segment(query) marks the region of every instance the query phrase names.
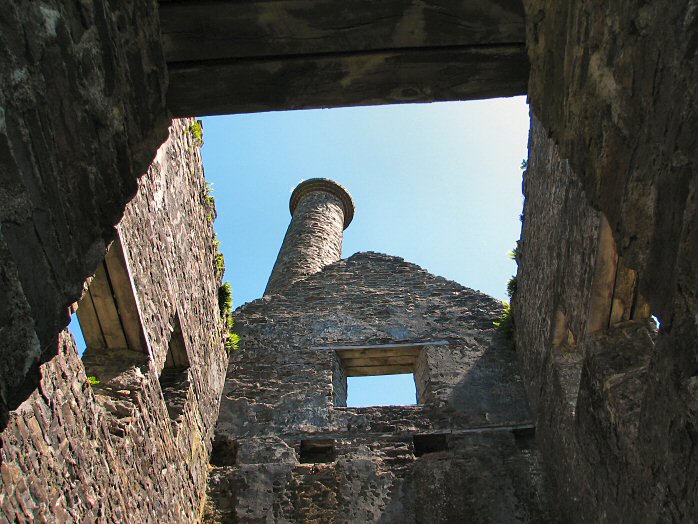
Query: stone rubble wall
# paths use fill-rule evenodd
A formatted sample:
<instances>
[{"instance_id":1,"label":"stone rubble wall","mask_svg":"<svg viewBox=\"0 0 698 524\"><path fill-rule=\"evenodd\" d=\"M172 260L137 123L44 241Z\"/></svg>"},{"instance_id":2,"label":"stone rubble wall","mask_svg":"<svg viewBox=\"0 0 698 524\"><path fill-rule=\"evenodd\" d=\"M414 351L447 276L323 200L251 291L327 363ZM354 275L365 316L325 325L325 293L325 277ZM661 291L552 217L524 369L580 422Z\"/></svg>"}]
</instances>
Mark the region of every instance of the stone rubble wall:
<instances>
[{"instance_id":1,"label":"stone rubble wall","mask_svg":"<svg viewBox=\"0 0 698 524\"><path fill-rule=\"evenodd\" d=\"M231 356L214 444L207 516L209 522L459 522L468 517L474 522L556 521L548 511L543 475L532 435L532 420L513 351L491 323L501 314L501 303L485 295L431 274L397 257L362 252L328 266L278 294L248 303L236 311L236 325L242 337L241 349ZM342 407L337 397L346 398L344 376L334 376L341 364L330 346L426 342L443 341L448 344L424 347L418 371L431 385L428 401L423 405L361 408ZM333 456L325 460L304 460L303 441L329 441L334 443ZM415 435L443 444L446 448L415 456Z\"/></svg>"},{"instance_id":2,"label":"stone rubble wall","mask_svg":"<svg viewBox=\"0 0 698 524\"><path fill-rule=\"evenodd\" d=\"M135 195L137 178L145 172L158 145L167 137L168 118L165 106L166 72L160 42L156 0L113 0L101 1L53 0L31 1L9 0L3 3L0 31L0 207L0 321L5 349L0 354L0 429L6 423L8 410L17 407L39 383L39 365L53 357L59 346L57 335L68 323L67 308L81 296L85 278L94 273L115 233L114 226L123 214L125 203Z\"/></svg>"},{"instance_id":3,"label":"stone rubble wall","mask_svg":"<svg viewBox=\"0 0 698 524\"><path fill-rule=\"evenodd\" d=\"M0 522L192 522L198 519L202 508L211 442L228 359L223 346L224 327L219 313L217 294L220 278L216 271L214 238L199 147L191 131L192 119L173 121L170 139L162 146L147 175L140 179L138 196L130 203L118 228L127 257L152 357L119 376L121 394L129 397L116 421L113 411L106 409L100 387L90 385L70 334L67 330L59 336L58 355L42 366L40 387L12 413L6 429L0 434ZM188 389L180 400L181 416L175 422L170 418L158 380L163 367L176 314L179 318L190 364ZM120 432L113 431L117 421Z\"/></svg>"}]
</instances>

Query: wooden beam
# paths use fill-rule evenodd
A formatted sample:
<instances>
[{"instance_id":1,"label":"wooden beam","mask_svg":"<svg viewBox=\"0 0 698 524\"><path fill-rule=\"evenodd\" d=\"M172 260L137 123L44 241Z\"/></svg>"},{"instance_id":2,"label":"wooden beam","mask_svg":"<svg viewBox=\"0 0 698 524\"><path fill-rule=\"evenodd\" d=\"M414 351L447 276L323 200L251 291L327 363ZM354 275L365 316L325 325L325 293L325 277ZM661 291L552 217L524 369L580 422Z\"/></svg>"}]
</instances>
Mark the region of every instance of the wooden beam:
<instances>
[{"instance_id":1,"label":"wooden beam","mask_svg":"<svg viewBox=\"0 0 698 524\"><path fill-rule=\"evenodd\" d=\"M476 46L498 44L523 44L525 40L524 10L521 0L286 0L282 1L182 0L174 2L160 1L160 21L164 52L167 62L215 60L220 59L338 53L451 46Z\"/></svg>"},{"instance_id":2,"label":"wooden beam","mask_svg":"<svg viewBox=\"0 0 698 524\"><path fill-rule=\"evenodd\" d=\"M102 333L101 327L97 316L89 289L88 290L79 303L77 311L78 318L85 343L88 348L102 348L106 347L106 342Z\"/></svg>"},{"instance_id":3,"label":"wooden beam","mask_svg":"<svg viewBox=\"0 0 698 524\"><path fill-rule=\"evenodd\" d=\"M435 346L445 346L449 344L449 341L440 340L442 341L419 342L397 343L362 345L344 345L322 346L317 346L311 347L311 349L318 350L345 351L346 350L354 351L363 350L375 350L398 349L406 348L409 349L414 348L420 350L426 347Z\"/></svg>"},{"instance_id":4,"label":"wooden beam","mask_svg":"<svg viewBox=\"0 0 698 524\"><path fill-rule=\"evenodd\" d=\"M228 60L193 63L171 64L169 71L170 85L168 95L168 105L174 116L229 114L282 110L479 99L526 94L529 66L524 44L481 47L457 47L414 49L329 55L297 56L286 58Z\"/></svg>"},{"instance_id":5,"label":"wooden beam","mask_svg":"<svg viewBox=\"0 0 698 524\"><path fill-rule=\"evenodd\" d=\"M111 246L106 256L105 262L118 312L128 346L132 350L147 353L147 348L132 284L128 271L121 243L118 237Z\"/></svg>"},{"instance_id":6,"label":"wooden beam","mask_svg":"<svg viewBox=\"0 0 698 524\"><path fill-rule=\"evenodd\" d=\"M112 348L127 348L128 346L121 323L110 284L107 275L104 262L98 268L94 278L91 283L89 290L107 347Z\"/></svg>"},{"instance_id":7,"label":"wooden beam","mask_svg":"<svg viewBox=\"0 0 698 524\"><path fill-rule=\"evenodd\" d=\"M338 355L343 361L348 359L357 358L368 358L383 357L387 355L396 357L400 356L415 359L419 353L420 348L416 347L399 347L395 348L385 349L376 348L348 349L336 350Z\"/></svg>"},{"instance_id":8,"label":"wooden beam","mask_svg":"<svg viewBox=\"0 0 698 524\"><path fill-rule=\"evenodd\" d=\"M381 375L402 374L411 373L415 370L413 366L397 365L392 366L365 366L350 368L345 371L345 376L349 377L354 376L374 376Z\"/></svg>"},{"instance_id":9,"label":"wooden beam","mask_svg":"<svg viewBox=\"0 0 698 524\"><path fill-rule=\"evenodd\" d=\"M342 358L342 364L345 370L350 368L372 366L392 366L396 365L403 366L411 366L413 371L416 360L416 356L401 356L385 355L380 357L360 358Z\"/></svg>"}]
</instances>

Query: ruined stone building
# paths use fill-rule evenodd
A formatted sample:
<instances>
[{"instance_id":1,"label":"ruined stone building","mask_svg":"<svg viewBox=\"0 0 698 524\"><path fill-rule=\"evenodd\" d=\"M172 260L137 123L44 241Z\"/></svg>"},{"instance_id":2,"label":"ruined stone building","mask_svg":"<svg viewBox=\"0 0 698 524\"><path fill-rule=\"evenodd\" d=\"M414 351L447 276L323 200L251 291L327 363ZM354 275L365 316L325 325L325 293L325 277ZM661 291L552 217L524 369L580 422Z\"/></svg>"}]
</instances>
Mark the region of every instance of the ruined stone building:
<instances>
[{"instance_id":1,"label":"ruined stone building","mask_svg":"<svg viewBox=\"0 0 698 524\"><path fill-rule=\"evenodd\" d=\"M0 24L0 363L0 522L191 522L199 520L362 521L470 521L692 522L698 512L698 335L698 128L698 9L694 0L551 1L547 0L444 1L296 0L284 2L215 0L3 0ZM386 255L362 254L339 261L341 231L352 211L340 190L298 191L293 220L269 284L269 295L239 310L242 350L228 355L227 313L219 300L220 270L212 224L215 213L204 187L195 121L173 117L324 107L486 98L527 94L531 120L517 293L513 300L516 351L504 348L489 323L499 307L490 299ZM344 408L344 378L375 366L415 372L420 402L415 408ZM307 216L323 198L322 251L305 250ZM81 359L66 328L74 308L87 327L88 348Z\"/></svg>"},{"instance_id":2,"label":"ruined stone building","mask_svg":"<svg viewBox=\"0 0 698 524\"><path fill-rule=\"evenodd\" d=\"M242 340L241 351L231 356L214 442L209 497L209 519L220 522L553 522L545 497L542 467L533 438L534 424L512 349L491 323L500 315L501 304L490 297L429 273L399 258L375 253L359 253L340 261L343 229L351 222L355 207L346 189L326 179L311 179L299 184L290 199L293 217L263 298L245 305L235 313ZM385 375L400 373L414 373L419 405L347 409L347 376Z\"/></svg>"}]
</instances>

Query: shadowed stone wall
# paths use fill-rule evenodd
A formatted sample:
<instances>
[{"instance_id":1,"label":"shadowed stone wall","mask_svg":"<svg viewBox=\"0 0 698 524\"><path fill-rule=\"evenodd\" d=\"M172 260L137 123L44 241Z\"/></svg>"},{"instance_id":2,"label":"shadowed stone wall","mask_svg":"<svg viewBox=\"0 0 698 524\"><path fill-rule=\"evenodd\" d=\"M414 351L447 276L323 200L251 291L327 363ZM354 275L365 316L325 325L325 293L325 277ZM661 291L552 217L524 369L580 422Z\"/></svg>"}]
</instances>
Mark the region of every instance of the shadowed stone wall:
<instances>
[{"instance_id":1,"label":"shadowed stone wall","mask_svg":"<svg viewBox=\"0 0 698 524\"><path fill-rule=\"evenodd\" d=\"M531 135L522 256L516 305L519 353L548 467L556 481L568 515L580 522L659 521L688 522L696 514L698 463L694 450L698 435L698 354L696 350L698 302L696 175L698 165L696 117L698 14L694 1L557 2L527 0L527 42L532 69L528 92L534 118ZM661 320L659 334L640 320L651 313Z\"/></svg>"},{"instance_id":2,"label":"shadowed stone wall","mask_svg":"<svg viewBox=\"0 0 698 524\"><path fill-rule=\"evenodd\" d=\"M538 121L534 117L530 136L531 150L524 181L525 203L517 293L514 300L517 349L528 394L535 413L537 435L551 481L559 495L560 508L573 522L638 522L689 521L696 495L694 487L675 493L665 483L671 479L691 482L692 460L681 446L671 452L674 461L682 457L688 467L664 471L651 468L661 458L659 447L653 447L644 435L656 429L655 422L644 422L648 416L658 417L646 400L656 394L657 361L661 340L668 338L663 326L659 335L639 292L636 275L630 288L625 281L631 273L610 236L611 251L615 258L610 280L605 277L604 267L608 260L605 216L588 205L582 185ZM678 442L691 435L689 425L686 434L674 427L666 437ZM628 300L632 306L617 319L618 302ZM597 324L598 317L605 318L605 326ZM670 383L660 386L666 392Z\"/></svg>"},{"instance_id":3,"label":"shadowed stone wall","mask_svg":"<svg viewBox=\"0 0 698 524\"><path fill-rule=\"evenodd\" d=\"M129 204L118 229L135 288L148 351L137 364L123 360L128 350L113 350L100 363L105 372L96 375L97 384L90 384L69 331L60 334L56 348L57 356L40 368L41 384L11 415L8 425L0 435L0 522L54 521L105 522L192 522L199 516L206 479L209 452L227 360L223 345L224 327L218 311L217 292L221 277L215 272L215 252L199 146L190 129L193 120L173 121L170 139L161 148L147 175L141 179L138 197ZM162 391L159 380L176 324L178 318L190 366L185 383L174 400L171 391ZM112 364L120 364L120 373L110 379L106 369ZM178 417L167 412L172 400L179 404Z\"/></svg>"},{"instance_id":4,"label":"shadowed stone wall","mask_svg":"<svg viewBox=\"0 0 698 524\"><path fill-rule=\"evenodd\" d=\"M125 203L135 195L137 177L144 174L159 144L166 138L169 119L164 105L166 77L160 39L156 0L77 1L49 0L39 2L3 0L0 24L0 257L0 323L5 348L0 353L0 429L5 425L7 411L25 400L39 382L38 366L55 355L59 344L56 336L68 323L67 307L81 296L84 279L94 273L115 233L114 226L123 214Z\"/></svg>"}]
</instances>

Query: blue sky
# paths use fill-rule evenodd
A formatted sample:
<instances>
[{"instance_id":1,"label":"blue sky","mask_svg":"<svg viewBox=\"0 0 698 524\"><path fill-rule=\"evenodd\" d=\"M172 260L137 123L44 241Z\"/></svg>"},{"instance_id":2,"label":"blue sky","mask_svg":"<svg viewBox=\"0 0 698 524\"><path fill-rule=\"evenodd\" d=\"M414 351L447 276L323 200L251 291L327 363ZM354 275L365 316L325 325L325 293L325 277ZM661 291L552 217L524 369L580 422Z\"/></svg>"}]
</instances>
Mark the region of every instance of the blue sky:
<instances>
[{"instance_id":1,"label":"blue sky","mask_svg":"<svg viewBox=\"0 0 698 524\"><path fill-rule=\"evenodd\" d=\"M203 118L204 144L202 151L206 176L213 184L218 214L215 226L226 261L226 279L232 284L235 307L261 297L290 219L287 202L294 187L302 180L315 177L333 178L349 189L356 203L356 216L344 235L343 257L369 250L400 256L432 272L505 301L507 280L517 269L507 254L519 237L521 206L521 161L526 158L529 118L525 97L471 102L418 104L266 113ZM365 377L349 379L349 405L398 404L414 403L414 385L411 374L388 377Z\"/></svg>"},{"instance_id":2,"label":"blue sky","mask_svg":"<svg viewBox=\"0 0 698 524\"><path fill-rule=\"evenodd\" d=\"M288 202L292 189L305 178L329 177L346 186L356 201L355 219L345 232L343 254L345 258L358 251L376 251L402 257L434 273L505 301L507 280L517 268L507 255L520 234L521 190L521 161L526 158L529 118L525 96L472 102L417 104L264 113L203 118L204 144L202 150L206 178L213 183L218 215L215 226L226 261L226 280L231 281L235 307L261 297L290 219ZM382 391L381 403L414 403L414 387L411 375L391 377L378 382L372 377L353 378L349 386L349 403L356 405L375 404L376 395Z\"/></svg>"}]
</instances>

